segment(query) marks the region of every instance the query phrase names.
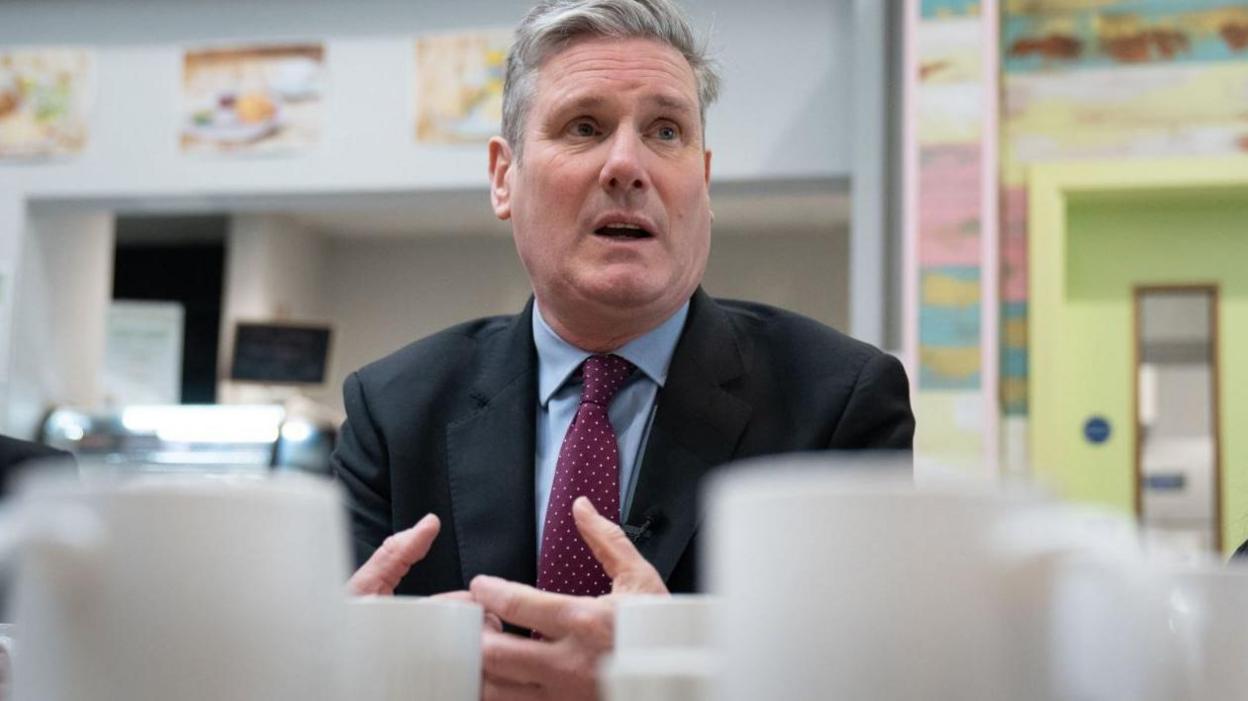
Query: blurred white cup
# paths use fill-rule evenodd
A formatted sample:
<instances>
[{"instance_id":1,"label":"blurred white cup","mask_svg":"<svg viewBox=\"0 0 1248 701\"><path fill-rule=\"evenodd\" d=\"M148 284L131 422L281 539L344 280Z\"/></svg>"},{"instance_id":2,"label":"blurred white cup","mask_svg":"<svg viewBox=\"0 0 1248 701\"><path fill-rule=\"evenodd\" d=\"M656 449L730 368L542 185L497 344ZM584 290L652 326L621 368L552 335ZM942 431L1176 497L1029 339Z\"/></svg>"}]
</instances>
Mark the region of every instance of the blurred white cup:
<instances>
[{"instance_id":1,"label":"blurred white cup","mask_svg":"<svg viewBox=\"0 0 1248 701\"><path fill-rule=\"evenodd\" d=\"M678 594L669 596L651 595L633 595L621 597L616 604L615 635L615 651L648 650L659 648L708 648L711 642L710 630L717 601L716 597L692 594Z\"/></svg>"},{"instance_id":2,"label":"blurred white cup","mask_svg":"<svg viewBox=\"0 0 1248 701\"><path fill-rule=\"evenodd\" d=\"M635 595L620 597L616 603L614 652L603 661L602 678L607 701L708 701L713 698L713 654L710 648L712 619L718 603L718 598L704 595L680 594L671 596Z\"/></svg>"},{"instance_id":3,"label":"blurred white cup","mask_svg":"<svg viewBox=\"0 0 1248 701\"><path fill-rule=\"evenodd\" d=\"M1190 701L1216 701L1248 697L1248 608L1248 567L1235 565L1209 564L1174 568L1168 572L1169 610L1169 624L1182 651L1188 689L1184 697Z\"/></svg>"},{"instance_id":4,"label":"blurred white cup","mask_svg":"<svg viewBox=\"0 0 1248 701\"><path fill-rule=\"evenodd\" d=\"M13 659L15 654L15 626L11 624L0 624L0 701L11 701Z\"/></svg>"},{"instance_id":5,"label":"blurred white cup","mask_svg":"<svg viewBox=\"0 0 1248 701\"><path fill-rule=\"evenodd\" d=\"M342 587L348 573L347 538L339 492L328 481L289 475L271 479L162 477L85 483L51 481L26 484L7 519L20 555L14 597L16 620L23 634L14 676L18 701L111 701L257 699L332 699L336 685L336 651L324 642L341 629Z\"/></svg>"},{"instance_id":6,"label":"blurred white cup","mask_svg":"<svg viewBox=\"0 0 1248 701\"><path fill-rule=\"evenodd\" d=\"M709 650L696 648L663 648L646 650L634 649L615 653L604 660L601 676L605 692L605 701L710 701L714 700L714 656Z\"/></svg>"},{"instance_id":7,"label":"blurred white cup","mask_svg":"<svg viewBox=\"0 0 1248 701\"><path fill-rule=\"evenodd\" d=\"M400 597L362 597L348 600L343 655L346 666L345 687L340 698L362 701L469 701L479 698L481 677L481 639L484 617L482 607L476 604L437 598Z\"/></svg>"},{"instance_id":8,"label":"blurred white cup","mask_svg":"<svg viewBox=\"0 0 1248 701\"><path fill-rule=\"evenodd\" d=\"M1133 543L1108 538L1087 554L1077 540L1095 530L1032 494L953 482L916 489L905 472L855 471L823 458L773 459L723 473L712 482L708 500L710 590L724 598L713 636L723 657L716 697L730 700L768 698L808 699L825 698L908 700L954 698L966 701L1053 699L1070 650L1091 651L1086 630L1064 635L1064 623L1090 600L1115 600L1118 607L1099 620L1106 625L1151 612L1148 582ZM1164 671L1138 666L1139 655L1130 654L1123 666L1145 681L1157 680L1162 699L1171 680ZM1125 627L1141 637L1121 641L1119 651L1153 650L1161 630ZM1073 583L1066 577L1073 557L1088 563ZM1107 701L1118 698L1089 695L1060 697Z\"/></svg>"}]
</instances>

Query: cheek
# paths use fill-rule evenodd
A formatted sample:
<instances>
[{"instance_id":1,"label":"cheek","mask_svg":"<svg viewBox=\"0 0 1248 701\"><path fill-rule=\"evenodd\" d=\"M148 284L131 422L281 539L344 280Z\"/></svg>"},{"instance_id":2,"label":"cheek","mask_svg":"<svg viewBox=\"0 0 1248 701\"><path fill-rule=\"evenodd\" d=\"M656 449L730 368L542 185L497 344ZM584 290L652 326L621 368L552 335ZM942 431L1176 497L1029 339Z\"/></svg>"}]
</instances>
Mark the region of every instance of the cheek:
<instances>
[{"instance_id":1,"label":"cheek","mask_svg":"<svg viewBox=\"0 0 1248 701\"><path fill-rule=\"evenodd\" d=\"M689 258L694 261L704 259L709 253L711 219L708 195L702 187L688 193L685 199L688 204L681 212L679 216L679 225L684 232L681 244Z\"/></svg>"}]
</instances>

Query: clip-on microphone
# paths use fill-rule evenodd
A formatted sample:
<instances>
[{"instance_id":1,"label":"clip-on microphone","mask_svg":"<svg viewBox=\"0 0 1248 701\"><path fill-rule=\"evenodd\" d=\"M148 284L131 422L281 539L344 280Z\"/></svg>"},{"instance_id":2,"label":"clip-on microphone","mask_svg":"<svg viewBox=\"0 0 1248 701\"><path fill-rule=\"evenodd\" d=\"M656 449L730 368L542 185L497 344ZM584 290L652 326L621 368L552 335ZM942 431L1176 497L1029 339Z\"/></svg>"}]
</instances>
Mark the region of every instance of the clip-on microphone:
<instances>
[{"instance_id":1,"label":"clip-on microphone","mask_svg":"<svg viewBox=\"0 0 1248 701\"><path fill-rule=\"evenodd\" d=\"M621 524L621 527L628 539L635 545L653 535L655 529L660 525L663 516L662 511L658 506L651 506L641 515L640 523Z\"/></svg>"}]
</instances>

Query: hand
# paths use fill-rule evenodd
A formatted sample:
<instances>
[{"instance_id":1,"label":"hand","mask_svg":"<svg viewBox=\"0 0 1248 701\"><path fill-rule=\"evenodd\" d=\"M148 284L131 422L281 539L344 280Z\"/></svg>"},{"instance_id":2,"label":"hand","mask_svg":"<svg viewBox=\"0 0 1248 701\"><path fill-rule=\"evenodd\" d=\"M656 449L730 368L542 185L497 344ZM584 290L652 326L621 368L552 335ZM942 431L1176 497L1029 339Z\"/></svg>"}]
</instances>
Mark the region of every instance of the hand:
<instances>
[{"instance_id":1,"label":"hand","mask_svg":"<svg viewBox=\"0 0 1248 701\"><path fill-rule=\"evenodd\" d=\"M571 596L540 591L524 585L486 576L475 577L469 586L474 599L502 620L537 631L543 636L541 640L526 639L487 629L483 636L483 701L543 699L573 700L598 698L597 670L600 657L612 648L614 631L614 595L633 593L668 593L659 574L632 545L618 525L598 514L587 498L580 497L573 504L574 519L581 536L612 579L612 595L598 598Z\"/></svg>"},{"instance_id":2,"label":"hand","mask_svg":"<svg viewBox=\"0 0 1248 701\"><path fill-rule=\"evenodd\" d=\"M479 605L470 592L466 590L456 590L433 595L429 598L434 600L449 601L456 601L470 604ZM501 620L496 614L486 611L484 614L484 625L486 629L501 633L503 630L503 625Z\"/></svg>"},{"instance_id":3,"label":"hand","mask_svg":"<svg viewBox=\"0 0 1248 701\"><path fill-rule=\"evenodd\" d=\"M392 595L394 590L413 565L425 557L440 529L440 521L436 515L429 513L412 527L387 537L376 551L352 576L347 583L348 592L353 595Z\"/></svg>"}]
</instances>

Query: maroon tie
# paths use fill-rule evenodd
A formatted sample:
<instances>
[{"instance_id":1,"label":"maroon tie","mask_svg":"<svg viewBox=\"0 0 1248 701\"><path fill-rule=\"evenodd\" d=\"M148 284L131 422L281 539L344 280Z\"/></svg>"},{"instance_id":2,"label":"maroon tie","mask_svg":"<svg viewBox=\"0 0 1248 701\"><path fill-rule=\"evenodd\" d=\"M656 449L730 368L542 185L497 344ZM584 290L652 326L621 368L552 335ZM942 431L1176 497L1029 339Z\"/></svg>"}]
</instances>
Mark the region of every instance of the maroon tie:
<instances>
[{"instance_id":1,"label":"maroon tie","mask_svg":"<svg viewBox=\"0 0 1248 701\"><path fill-rule=\"evenodd\" d=\"M547 508L539 559L538 588L547 591L577 595L596 596L611 593L611 581L579 535L572 516L571 505L578 496L588 496L599 513L618 523L620 510L619 457L617 438L608 418L608 406L633 370L633 364L615 355L593 355L582 364L583 386L581 401L561 447Z\"/></svg>"}]
</instances>

